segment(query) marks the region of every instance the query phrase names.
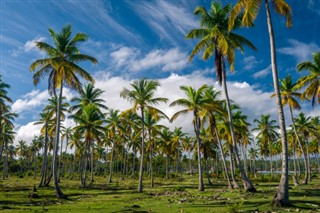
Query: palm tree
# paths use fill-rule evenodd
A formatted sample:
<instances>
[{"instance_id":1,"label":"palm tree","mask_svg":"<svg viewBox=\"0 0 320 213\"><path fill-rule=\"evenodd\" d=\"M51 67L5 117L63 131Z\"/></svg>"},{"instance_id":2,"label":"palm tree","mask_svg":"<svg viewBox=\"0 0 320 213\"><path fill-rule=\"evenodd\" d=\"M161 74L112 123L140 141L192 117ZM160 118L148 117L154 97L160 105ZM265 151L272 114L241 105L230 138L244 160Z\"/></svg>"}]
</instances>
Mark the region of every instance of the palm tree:
<instances>
[{"instance_id":1,"label":"palm tree","mask_svg":"<svg viewBox=\"0 0 320 213\"><path fill-rule=\"evenodd\" d=\"M276 141L278 137L278 135L277 131L279 127L276 124L275 126L276 121L274 120L270 120L270 115L261 115L261 120L255 119L254 122L257 123L257 127L252 130L255 131L259 131L257 137L262 144L268 144L269 148L270 164L270 171L271 177L273 174L273 170L272 152L272 143Z\"/></svg>"},{"instance_id":2,"label":"palm tree","mask_svg":"<svg viewBox=\"0 0 320 213\"><path fill-rule=\"evenodd\" d=\"M256 168L256 158L258 158L258 150L257 150L252 147L248 150L248 155L249 157L253 162L252 166L250 166L252 169L254 176L256 176L256 172L255 174Z\"/></svg>"},{"instance_id":3,"label":"palm tree","mask_svg":"<svg viewBox=\"0 0 320 213\"><path fill-rule=\"evenodd\" d=\"M315 127L311 121L311 117L310 116L306 117L304 113L299 113L298 117L294 119L295 124L298 132L300 133L304 140L303 142L304 146L303 145L299 148L301 148L301 152L305 152L306 151L307 161L305 169L308 173L307 175L308 181L311 181L311 168L310 164L309 147L309 140L313 132L316 130ZM305 148L306 150L302 150ZM306 180L305 183L307 182Z\"/></svg>"},{"instance_id":4,"label":"palm tree","mask_svg":"<svg viewBox=\"0 0 320 213\"><path fill-rule=\"evenodd\" d=\"M180 153L182 144L181 144L184 139L185 135L186 137L187 135L188 134L182 131L182 127L175 127L174 132L173 130L174 138L174 146L178 149L177 154L177 171L181 172L180 173L180 180L182 180L182 173L181 162Z\"/></svg>"},{"instance_id":5,"label":"palm tree","mask_svg":"<svg viewBox=\"0 0 320 213\"><path fill-rule=\"evenodd\" d=\"M171 132L169 128L165 128L160 131L162 132L159 132L159 146L162 152L166 157L166 179L169 179L169 163L170 157L173 151L173 145L172 147L173 142L173 138L174 136L172 130Z\"/></svg>"},{"instance_id":6,"label":"palm tree","mask_svg":"<svg viewBox=\"0 0 320 213\"><path fill-rule=\"evenodd\" d=\"M75 131L82 133L84 137L84 141L86 148L90 149L91 157L91 185L94 181L94 150L95 144L94 146L94 141L100 142L101 144L101 138L103 138L104 134L104 129L103 125L105 121L105 117L96 106L97 105L91 104L89 104L82 107L82 113L80 114L71 115L70 118L74 119L74 120L77 124L76 128L75 126Z\"/></svg>"},{"instance_id":7,"label":"palm tree","mask_svg":"<svg viewBox=\"0 0 320 213\"><path fill-rule=\"evenodd\" d=\"M110 167L110 171L108 183L112 183L113 165L114 156L115 156L116 143L119 136L123 131L121 124L121 119L120 112L121 111L117 110L110 109L108 113L108 117L106 119L106 128L108 139L111 143L112 148L111 153Z\"/></svg>"},{"instance_id":8,"label":"palm tree","mask_svg":"<svg viewBox=\"0 0 320 213\"><path fill-rule=\"evenodd\" d=\"M320 104L320 52L316 53L313 53L313 63L309 61L303 62L297 65L297 68L300 73L303 70L307 70L311 73L298 79L297 84L297 88L301 89L302 87L306 87L302 95L302 97L308 99L312 99L312 104L313 108L316 102L316 99L318 99L318 104Z\"/></svg>"},{"instance_id":9,"label":"palm tree","mask_svg":"<svg viewBox=\"0 0 320 213\"><path fill-rule=\"evenodd\" d=\"M239 49L243 51L243 46L246 45L251 48L255 49L254 45L247 39L237 34L228 31L228 15L231 9L231 4L223 7L218 3L213 2L211 6L211 11L208 13L204 7L198 7L195 9L194 14L199 15L201 19L201 28L192 30L186 36L187 39L201 39L194 48L189 58L190 62L194 56L202 50L205 50L202 57L205 61L214 54L214 58L217 78L220 85L223 83L223 87L227 104L227 110L229 117L229 122L232 141L233 145L233 149L240 172L246 191L250 191L255 192L256 190L249 178L245 174L242 163L239 156L234 131L229 99L226 81L226 72L225 59L229 63L231 72L234 68L235 50ZM237 30L240 26L240 17L236 16L233 18L236 19L235 23L230 30Z\"/></svg>"},{"instance_id":10,"label":"palm tree","mask_svg":"<svg viewBox=\"0 0 320 213\"><path fill-rule=\"evenodd\" d=\"M208 103L204 108L202 113L204 114L204 118L208 119L210 130L211 137L215 138L217 142L217 147L218 145L222 158L223 166L225 174L226 179L227 177L228 187L230 189L234 188L233 187L230 180L226 163L225 154L223 151L223 147L217 128L217 116L225 113L222 106L223 102L224 101L220 100L221 92L219 91L214 90L214 86L210 86L204 93L204 98L208 99Z\"/></svg>"},{"instance_id":11,"label":"palm tree","mask_svg":"<svg viewBox=\"0 0 320 213\"><path fill-rule=\"evenodd\" d=\"M195 141L194 138L187 136L183 139L183 141L182 146L183 144L184 151L188 152L189 164L189 170L191 176L192 174L192 162L191 153L193 150L195 145Z\"/></svg>"},{"instance_id":12,"label":"palm tree","mask_svg":"<svg viewBox=\"0 0 320 213\"><path fill-rule=\"evenodd\" d=\"M274 89L275 91L278 110L280 129L282 149L282 173L278 189L274 198L273 199L273 203L276 205L289 205L288 175L288 145L287 141L285 120L281 98L280 94L278 78L278 73L276 59L276 52L274 34L269 5L270 2L277 13L285 17L286 19L286 27L292 27L291 13L291 9L289 5L283 0L238 0L230 14L229 23L229 30L231 31L234 25L238 23L238 15L243 9L244 13L242 19L242 25L247 26L253 26L261 5L265 2L266 10L267 22L269 34L270 43L271 59L271 63L273 78Z\"/></svg>"},{"instance_id":13,"label":"palm tree","mask_svg":"<svg viewBox=\"0 0 320 213\"><path fill-rule=\"evenodd\" d=\"M106 110L109 108L102 104L106 101L100 98L100 97L104 92L104 91L98 88L95 88L93 84L89 83L90 84L85 85L84 89L81 89L79 93L80 95L80 97L75 97L71 99L71 102L76 103L75 105L71 106L69 110L72 111L76 111L76 114L81 114L82 107L83 105L92 104L96 105L98 109L102 109Z\"/></svg>"},{"instance_id":14,"label":"palm tree","mask_svg":"<svg viewBox=\"0 0 320 213\"><path fill-rule=\"evenodd\" d=\"M197 142L198 165L199 179L199 191L204 191L204 187L202 174L200 149L201 145L200 133L201 127L200 115L199 114L202 109L207 102L208 104L207 99L203 99L203 95L204 91L209 87L206 85L202 85L198 90L194 89L190 86L180 86L180 89L185 93L186 97L187 98L181 98L174 101L170 104L170 107L175 106L179 106L186 107L183 109L175 113L170 120L171 122L178 118L180 116L188 113L191 112L193 113L193 125L196 136Z\"/></svg>"},{"instance_id":15,"label":"palm tree","mask_svg":"<svg viewBox=\"0 0 320 213\"><path fill-rule=\"evenodd\" d=\"M129 90L125 88L121 91L120 96L124 98L133 103L134 107L130 110L137 111L140 107L141 117L142 122L141 127L142 130L141 135L142 139L141 144L140 168L139 175L139 179L138 192L143 192L142 177L143 179L143 170L144 148L145 135L144 120L144 116L145 110L151 112L160 111L152 106L150 105L156 105L162 102L166 103L168 99L160 97L158 98L154 98L155 93L160 84L156 81L144 79L139 80L135 81L131 84L133 90ZM165 113L160 113L163 114Z\"/></svg>"},{"instance_id":16,"label":"palm tree","mask_svg":"<svg viewBox=\"0 0 320 213\"><path fill-rule=\"evenodd\" d=\"M41 177L39 185L39 187L42 187L46 179L47 175L48 157L47 159L48 152L48 148L49 144L48 145L49 137L48 133L49 129L49 123L50 123L54 122L51 116L50 112L47 111L49 110L42 110L44 111L40 113L40 117L39 121L35 122L34 125L37 125L42 124L41 133L43 134L44 132L44 143L43 160L41 170Z\"/></svg>"},{"instance_id":17,"label":"palm tree","mask_svg":"<svg viewBox=\"0 0 320 213\"><path fill-rule=\"evenodd\" d=\"M305 168L308 168L307 161L307 156L302 146L302 143L299 136L297 131L293 114L293 109L301 110L301 107L299 103L296 99L297 98L301 98L302 94L298 92L295 91L297 87L297 83L293 83L292 80L292 76L288 75L282 80L280 80L280 93L282 100L282 102L283 106L288 105L289 107L292 123L293 129L295 134L297 138L297 141L301 150L304 160ZM305 169L305 175L304 184L307 184L309 179L308 175L308 171L309 170ZM271 96L273 97L276 95L274 94Z\"/></svg>"},{"instance_id":18,"label":"palm tree","mask_svg":"<svg viewBox=\"0 0 320 213\"><path fill-rule=\"evenodd\" d=\"M7 125L8 124L3 124L2 127L3 127L1 135L2 135L2 142L4 145L4 150L5 156L4 161L3 174L3 179L9 178L8 177L8 167L9 149L9 144L12 144L14 139L14 135L17 133L13 131L13 126Z\"/></svg>"},{"instance_id":19,"label":"palm tree","mask_svg":"<svg viewBox=\"0 0 320 213\"><path fill-rule=\"evenodd\" d=\"M72 33L71 29L71 25L66 25L58 35L53 29L49 29L50 34L55 46L52 46L44 42L36 42L37 48L46 53L48 57L47 58L39 59L32 63L30 67L31 73L38 69L33 76L33 84L38 85L42 77L43 79L45 75L49 74L48 87L50 94L56 96L56 90L60 89L58 100L56 126L56 131L54 140L53 165L53 169L54 185L57 198L67 198L62 192L58 184L57 169L57 161L59 141L60 136L61 104L63 93L63 86L67 86L80 92L82 84L77 76L78 75L87 80L94 82L93 78L91 77L89 73L76 64L78 62L85 61L89 61L95 64L97 60L89 55L81 54L77 46L78 44L87 40L88 36L83 33L77 33L74 37L70 37Z\"/></svg>"}]
</instances>

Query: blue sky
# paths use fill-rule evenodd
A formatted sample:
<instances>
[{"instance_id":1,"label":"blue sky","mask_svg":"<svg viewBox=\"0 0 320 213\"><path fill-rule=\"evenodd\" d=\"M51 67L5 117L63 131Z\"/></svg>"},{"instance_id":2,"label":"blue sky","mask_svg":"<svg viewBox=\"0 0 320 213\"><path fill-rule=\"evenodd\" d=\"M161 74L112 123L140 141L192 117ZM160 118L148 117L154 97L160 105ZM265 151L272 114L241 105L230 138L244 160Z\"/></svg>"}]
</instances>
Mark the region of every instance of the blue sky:
<instances>
[{"instance_id":1,"label":"blue sky","mask_svg":"<svg viewBox=\"0 0 320 213\"><path fill-rule=\"evenodd\" d=\"M198 55L190 64L186 61L196 41L185 40L185 36L188 31L199 26L198 18L192 14L196 6L201 5L209 9L211 1L203 0L173 0L151 1L135 0L127 1L123 0L105 1L12 1L2 0L0 4L1 24L1 46L0 71L5 82L9 83L11 87L9 94L14 100L13 109L21 115L16 121L17 125L18 138L29 138L38 132L38 127L34 127L32 123L37 117L49 97L46 91L47 85L46 79L36 88L32 83L32 75L29 71L29 66L35 60L45 56L34 47L34 42L39 40L51 43L48 30L49 26L58 33L64 25L71 24L74 32L83 32L89 35L89 40L79 48L82 52L95 57L99 60L99 65L82 64L96 79L96 86L106 90L104 97L109 107L114 108L125 109L131 105L118 97L122 87L128 87L131 80L143 77L158 79L162 85L159 94L173 100L182 95L178 88L182 83L197 87L204 83L216 85L212 59L205 62ZM246 50L244 54L236 53L235 73L228 73L228 82L230 89L230 97L243 107L245 113L249 116L250 120L259 117L261 113L270 113L276 120L275 100L269 98L273 91L270 61L269 43L264 8L262 8L253 28L244 28L237 32L252 41L259 51ZM320 50L320 1L314 0L287 0L292 9L293 29L287 29L283 18L273 13L273 19L277 49L279 75L281 79L289 73L296 79L303 74L297 73L295 67L300 61L311 60L312 53ZM302 103L304 112L310 115L320 115L319 107L312 109L309 103ZM164 110L170 115L175 111L163 105ZM66 96L69 98L75 95L72 91L66 90ZM235 1L219 0L223 5ZM73 121L67 121L67 125L71 125ZM175 125L181 125L179 119Z\"/></svg>"}]
</instances>

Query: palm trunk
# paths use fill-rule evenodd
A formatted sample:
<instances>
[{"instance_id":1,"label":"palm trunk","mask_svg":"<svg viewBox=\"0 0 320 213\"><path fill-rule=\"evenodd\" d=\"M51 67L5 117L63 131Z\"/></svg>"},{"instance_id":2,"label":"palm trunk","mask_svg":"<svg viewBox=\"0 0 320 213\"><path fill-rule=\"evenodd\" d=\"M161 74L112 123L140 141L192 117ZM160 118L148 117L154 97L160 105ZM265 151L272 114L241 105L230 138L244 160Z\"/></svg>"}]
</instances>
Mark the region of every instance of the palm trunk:
<instances>
[{"instance_id":1,"label":"palm trunk","mask_svg":"<svg viewBox=\"0 0 320 213\"><path fill-rule=\"evenodd\" d=\"M151 183L151 187L154 187L154 183L153 170L152 164L153 158L153 142L151 138L151 132L149 128L148 132L150 144L150 157L149 155L150 163L150 173Z\"/></svg>"},{"instance_id":2,"label":"palm trunk","mask_svg":"<svg viewBox=\"0 0 320 213\"><path fill-rule=\"evenodd\" d=\"M58 183L58 178L57 163L59 144L60 135L61 111L61 106L63 90L63 81L61 81L60 88L60 92L58 101L57 112L56 131L54 142L53 160L52 161L53 172L54 186L57 198L60 199L65 199L66 197L61 190Z\"/></svg>"},{"instance_id":3,"label":"palm trunk","mask_svg":"<svg viewBox=\"0 0 320 213\"><path fill-rule=\"evenodd\" d=\"M308 178L309 178L308 180L310 183L311 179L311 175L312 177L311 172L311 166L310 161L309 146L308 140L309 139L305 138L307 150L307 154L308 164L307 162L308 166L307 170L308 172Z\"/></svg>"},{"instance_id":4,"label":"palm trunk","mask_svg":"<svg viewBox=\"0 0 320 213\"><path fill-rule=\"evenodd\" d=\"M60 154L58 162L58 182L60 182L61 167L62 157L62 148L63 142L61 137L60 151Z\"/></svg>"},{"instance_id":5,"label":"palm trunk","mask_svg":"<svg viewBox=\"0 0 320 213\"><path fill-rule=\"evenodd\" d=\"M241 188L240 187L235 178L234 163L233 158L233 154L232 147L229 143L230 162L230 165L231 177L233 185L233 188L237 189Z\"/></svg>"},{"instance_id":6,"label":"palm trunk","mask_svg":"<svg viewBox=\"0 0 320 213\"><path fill-rule=\"evenodd\" d=\"M212 186L213 185L210 179L210 172L208 159L205 160L206 164L207 176L208 181L208 185Z\"/></svg>"},{"instance_id":7,"label":"palm trunk","mask_svg":"<svg viewBox=\"0 0 320 213\"><path fill-rule=\"evenodd\" d=\"M91 164L91 185L94 181L94 161L93 163L94 157L94 141L89 140L89 144L91 145L91 160L90 158Z\"/></svg>"},{"instance_id":8,"label":"palm trunk","mask_svg":"<svg viewBox=\"0 0 320 213\"><path fill-rule=\"evenodd\" d=\"M198 116L196 111L194 111L194 120L195 118L194 129L196 134L197 142L197 146L198 164L199 182L199 186L198 190L200 191L204 191L203 177L202 173L201 162L201 156L200 149L201 145L200 132L200 118Z\"/></svg>"},{"instance_id":9,"label":"palm trunk","mask_svg":"<svg viewBox=\"0 0 320 213\"><path fill-rule=\"evenodd\" d=\"M136 152L136 148L134 144L133 146L133 152L132 167L132 177L134 180L135 176L135 166Z\"/></svg>"},{"instance_id":10,"label":"palm trunk","mask_svg":"<svg viewBox=\"0 0 320 213\"><path fill-rule=\"evenodd\" d=\"M190 176L192 176L192 163L191 154L191 150L190 149L188 150L189 162Z\"/></svg>"},{"instance_id":11,"label":"palm trunk","mask_svg":"<svg viewBox=\"0 0 320 213\"><path fill-rule=\"evenodd\" d=\"M166 179L169 179L169 155L166 155Z\"/></svg>"},{"instance_id":12,"label":"palm trunk","mask_svg":"<svg viewBox=\"0 0 320 213\"><path fill-rule=\"evenodd\" d=\"M246 175L244 171L242 163L239 156L236 142L234 129L233 124L232 116L231 112L230 103L226 82L225 69L223 69L222 74L223 86L226 99L227 110L229 119L230 130L231 134L233 148L233 152L235 156L236 160L236 162L240 171L240 173L244 186L245 190L248 191L252 192L256 192L256 190L251 181Z\"/></svg>"},{"instance_id":13,"label":"palm trunk","mask_svg":"<svg viewBox=\"0 0 320 213\"><path fill-rule=\"evenodd\" d=\"M245 146L242 144L242 152L244 163L244 167L246 175L248 176L248 167L247 163L246 150Z\"/></svg>"},{"instance_id":14,"label":"palm trunk","mask_svg":"<svg viewBox=\"0 0 320 213\"><path fill-rule=\"evenodd\" d=\"M269 138L268 139L269 150L270 158L270 174L272 179L273 173L273 167L272 162L273 164L272 155L272 151L271 142Z\"/></svg>"},{"instance_id":15,"label":"palm trunk","mask_svg":"<svg viewBox=\"0 0 320 213\"><path fill-rule=\"evenodd\" d=\"M144 125L144 109L145 108L141 107L141 115L142 125L141 123L142 129L142 133L141 150L140 162L139 179L138 192L141 193L143 192L143 168L144 152L144 135L145 137L144 132L145 132Z\"/></svg>"},{"instance_id":16,"label":"palm trunk","mask_svg":"<svg viewBox=\"0 0 320 213\"><path fill-rule=\"evenodd\" d=\"M303 184L308 184L309 177L308 168L308 160L307 155L304 150L299 136L296 128L294 119L293 114L293 112L291 107L289 104L290 113L292 121L294 132L296 136L297 140L298 143L301 150L302 154L304 158L305 175L305 180L304 178Z\"/></svg>"},{"instance_id":17,"label":"palm trunk","mask_svg":"<svg viewBox=\"0 0 320 213\"><path fill-rule=\"evenodd\" d=\"M218 142L218 146L220 150L222 158L224 170L225 172L225 176L227 180L228 184L228 188L231 189L233 189L233 187L230 180L227 167L226 163L225 154L223 150L222 144L220 138L218 134L217 128L215 126L215 134Z\"/></svg>"},{"instance_id":18,"label":"palm trunk","mask_svg":"<svg viewBox=\"0 0 320 213\"><path fill-rule=\"evenodd\" d=\"M282 173L278 189L273 199L273 204L277 206L288 205L289 203L289 192L288 185L289 187L288 181L289 177L288 176L288 148L286 131L285 126L285 120L281 98L279 87L279 81L277 68L275 43L273 30L268 0L265 0L266 7L267 21L270 41L271 61L272 70L274 87L278 109L279 121L280 130L282 147Z\"/></svg>"},{"instance_id":19,"label":"palm trunk","mask_svg":"<svg viewBox=\"0 0 320 213\"><path fill-rule=\"evenodd\" d=\"M45 179L46 179L47 172L47 168L48 162L47 164L48 158L47 160L48 148L48 124L46 121L45 126L45 145L43 155L43 162L41 172L41 179L39 185L39 187L42 187Z\"/></svg>"},{"instance_id":20,"label":"palm trunk","mask_svg":"<svg viewBox=\"0 0 320 213\"><path fill-rule=\"evenodd\" d=\"M293 157L294 171L294 176L297 177L296 161L296 150L295 143L293 143Z\"/></svg>"},{"instance_id":21,"label":"palm trunk","mask_svg":"<svg viewBox=\"0 0 320 213\"><path fill-rule=\"evenodd\" d=\"M3 176L3 180L7 178L8 178L8 142L6 142L5 136L4 138L4 142L3 140L4 145L4 149L5 155L4 161Z\"/></svg>"},{"instance_id":22,"label":"palm trunk","mask_svg":"<svg viewBox=\"0 0 320 213\"><path fill-rule=\"evenodd\" d=\"M110 167L110 171L108 183L112 183L113 166L114 154L115 145L113 139L112 141L112 145L111 156Z\"/></svg>"}]
</instances>

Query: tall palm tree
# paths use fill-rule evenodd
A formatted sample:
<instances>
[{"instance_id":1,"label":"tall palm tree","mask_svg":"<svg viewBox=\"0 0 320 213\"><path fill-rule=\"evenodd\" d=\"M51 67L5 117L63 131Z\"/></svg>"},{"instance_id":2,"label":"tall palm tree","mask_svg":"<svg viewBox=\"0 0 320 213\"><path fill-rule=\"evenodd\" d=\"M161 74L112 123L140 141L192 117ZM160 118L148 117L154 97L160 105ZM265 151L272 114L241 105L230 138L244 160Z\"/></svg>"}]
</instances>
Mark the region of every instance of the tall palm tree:
<instances>
[{"instance_id":1,"label":"tall palm tree","mask_svg":"<svg viewBox=\"0 0 320 213\"><path fill-rule=\"evenodd\" d=\"M316 99L318 99L318 103L320 106L320 52L316 53L313 53L313 63L309 61L303 62L297 65L297 68L300 73L303 70L307 70L311 73L298 79L297 84L297 88L299 88L306 87L302 95L302 97L308 99L312 99L312 104L313 108L316 102Z\"/></svg>"},{"instance_id":2,"label":"tall palm tree","mask_svg":"<svg viewBox=\"0 0 320 213\"><path fill-rule=\"evenodd\" d=\"M204 191L204 187L203 180L201 162L201 156L200 152L201 142L200 135L201 125L200 112L206 103L208 103L207 99L203 99L203 95L204 91L209 87L206 85L202 85L198 90L194 89L190 86L180 86L180 89L185 93L186 97L187 98L181 98L174 101L170 104L170 107L175 106L179 106L186 107L183 109L175 113L170 120L171 122L178 118L180 116L188 113L191 112L193 113L193 121L192 121L197 141L198 166L199 178L199 191Z\"/></svg>"},{"instance_id":3,"label":"tall palm tree","mask_svg":"<svg viewBox=\"0 0 320 213\"><path fill-rule=\"evenodd\" d=\"M54 141L53 164L53 169L54 185L57 197L60 198L67 198L66 197L61 190L58 184L57 171L57 161L59 141L60 137L61 105L63 94L63 87L67 86L80 92L82 84L77 76L78 74L84 79L94 82L94 81L90 74L78 65L77 62L85 61L89 61L95 64L97 60L89 55L81 54L78 48L78 44L87 40L88 36L83 33L77 33L74 37L70 37L72 33L71 29L71 25L66 25L58 35L54 30L50 28L49 31L54 44L54 46L44 42L36 42L36 47L48 55L48 57L37 60L31 64L30 69L31 72L35 72L33 76L33 84L38 85L41 79L48 75L49 75L48 84L48 89L51 95L56 96L57 89L59 89L58 104L57 108L56 131Z\"/></svg>"},{"instance_id":4,"label":"tall palm tree","mask_svg":"<svg viewBox=\"0 0 320 213\"><path fill-rule=\"evenodd\" d=\"M307 160L307 156L302 146L302 143L297 131L293 114L293 109L299 110L302 108L296 98L301 98L302 94L296 91L298 85L297 83L293 83L291 75L287 75L284 79L280 80L280 93L282 100L282 102L283 106L288 105L289 107L292 124L294 132L297 138L297 141L302 153L304 160L305 168L309 168L308 167ZM307 169L305 169L305 178L303 183L306 184L308 183L309 175ZM276 95L274 94L271 96L273 97Z\"/></svg>"},{"instance_id":5,"label":"tall palm tree","mask_svg":"<svg viewBox=\"0 0 320 213\"><path fill-rule=\"evenodd\" d=\"M159 146L161 150L162 154L164 154L166 157L166 179L169 179L169 163L170 157L173 151L173 145L172 147L173 142L173 138L174 136L172 130L171 132L169 128L163 128L159 133Z\"/></svg>"},{"instance_id":6,"label":"tall palm tree","mask_svg":"<svg viewBox=\"0 0 320 213\"><path fill-rule=\"evenodd\" d=\"M256 167L256 158L258 158L258 150L252 147L248 150L248 154L249 158L253 161L253 163L251 167L254 175L255 175Z\"/></svg>"},{"instance_id":7,"label":"tall palm tree","mask_svg":"<svg viewBox=\"0 0 320 213\"><path fill-rule=\"evenodd\" d=\"M94 181L94 150L95 144L94 146L94 141L100 142L104 135L104 129L103 125L105 121L105 117L94 104L89 104L84 106L83 107L81 111L83 112L80 114L71 115L70 118L74 119L74 120L77 124L76 128L75 126L75 131L82 133L84 137L85 146L90 150L91 156L91 185Z\"/></svg>"},{"instance_id":8,"label":"tall palm tree","mask_svg":"<svg viewBox=\"0 0 320 213\"><path fill-rule=\"evenodd\" d=\"M178 147L177 156L177 171L180 172L180 180L182 180L182 176L181 159L180 155L182 144L182 142L185 136L188 134L182 131L182 127L175 127L174 132L173 130L174 138L174 145L177 149Z\"/></svg>"},{"instance_id":9,"label":"tall palm tree","mask_svg":"<svg viewBox=\"0 0 320 213\"><path fill-rule=\"evenodd\" d=\"M9 178L8 177L8 168L9 150L9 144L12 144L14 139L14 135L17 133L13 130L13 126L12 126L5 124L1 126L3 127L1 134L2 136L2 142L4 145L4 150L5 156L4 160L3 173L3 179Z\"/></svg>"},{"instance_id":10,"label":"tall palm tree","mask_svg":"<svg viewBox=\"0 0 320 213\"><path fill-rule=\"evenodd\" d=\"M141 135L142 139L141 144L140 169L139 174L139 179L138 192L143 192L142 177L143 179L143 170L144 148L145 135L144 120L144 116L145 110L151 112L160 111L151 105L156 105L162 102L166 103L168 99L160 97L156 98L154 96L157 89L160 85L159 82L152 80L142 79L134 81L131 85L132 89L131 90L125 88L121 91L120 96L124 98L133 103L132 111L136 111L140 108L142 124L141 128L142 130ZM160 113L163 114L165 113Z\"/></svg>"},{"instance_id":11,"label":"tall palm tree","mask_svg":"<svg viewBox=\"0 0 320 213\"><path fill-rule=\"evenodd\" d=\"M268 147L269 152L270 162L270 171L271 177L273 174L273 169L272 150L272 146L273 142L276 142L278 135L277 131L279 127L276 125L276 121L274 120L270 120L270 115L261 115L261 119L260 120L256 119L254 119L254 122L257 123L257 127L253 129L253 131L257 131L259 132L257 136L257 137L262 144L267 144L269 148Z\"/></svg>"},{"instance_id":12,"label":"tall palm tree","mask_svg":"<svg viewBox=\"0 0 320 213\"><path fill-rule=\"evenodd\" d=\"M269 36L270 43L271 63L273 78L274 89L275 91L278 110L280 130L281 137L282 151L282 173L278 189L274 198L273 199L273 203L276 205L285 205L289 204L288 176L288 145L287 141L285 120L281 98L280 94L278 78L278 73L276 59L276 51L273 27L271 19L270 6L269 4L271 3L276 13L280 14L286 18L286 27L292 27L291 13L291 9L289 5L283 0L238 0L230 14L229 23L229 30L231 31L234 25L238 23L237 19L239 14L242 10L244 11L241 22L245 26L253 26L258 13L262 5L265 4L267 21Z\"/></svg>"},{"instance_id":13,"label":"tall palm tree","mask_svg":"<svg viewBox=\"0 0 320 213\"><path fill-rule=\"evenodd\" d=\"M247 39L237 34L228 31L228 15L231 9L231 4L224 7L221 4L213 2L211 6L211 10L209 12L203 7L197 7L194 12L194 14L199 15L201 19L200 24L201 28L192 30L186 36L187 39L201 39L194 48L189 58L190 62L194 56L202 50L205 50L202 57L205 61L214 54L214 58L217 78L220 85L223 83L223 87L227 104L227 110L229 117L229 122L233 146L233 149L243 182L245 190L254 192L256 191L250 179L245 174L242 163L239 156L235 137L229 99L226 81L226 68L225 61L227 61L230 66L230 70L233 71L234 67L235 54L235 50L239 49L243 51L245 45L253 49L255 49L254 45ZM237 30L240 26L240 17L236 16L236 20L231 30Z\"/></svg>"},{"instance_id":14,"label":"tall palm tree","mask_svg":"<svg viewBox=\"0 0 320 213\"><path fill-rule=\"evenodd\" d=\"M222 158L223 166L225 174L226 179L227 177L228 187L230 189L234 188L233 187L230 180L226 163L225 154L223 150L223 146L217 129L217 116L225 113L222 106L223 102L224 101L220 100L221 93L220 91L216 91L213 86L210 86L204 93L204 97L208 100L208 104L206 104L202 112L205 119L208 119L210 129L210 133L212 137L216 139Z\"/></svg>"}]
</instances>

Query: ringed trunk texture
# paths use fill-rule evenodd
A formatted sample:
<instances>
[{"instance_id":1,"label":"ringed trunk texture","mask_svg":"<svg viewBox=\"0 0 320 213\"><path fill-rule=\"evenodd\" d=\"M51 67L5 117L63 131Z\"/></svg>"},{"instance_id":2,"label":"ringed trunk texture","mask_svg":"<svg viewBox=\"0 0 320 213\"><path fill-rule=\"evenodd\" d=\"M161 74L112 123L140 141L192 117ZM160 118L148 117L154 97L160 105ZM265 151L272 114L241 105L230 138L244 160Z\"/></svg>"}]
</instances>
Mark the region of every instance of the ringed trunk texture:
<instances>
[{"instance_id":1,"label":"ringed trunk texture","mask_svg":"<svg viewBox=\"0 0 320 213\"><path fill-rule=\"evenodd\" d=\"M286 131L285 126L285 121L279 86L279 81L276 60L275 43L273 29L272 25L268 0L265 0L268 27L270 42L271 58L271 62L273 78L274 87L278 109L279 121L282 149L282 173L278 189L272 201L274 205L279 206L289 205L288 175L288 148Z\"/></svg>"},{"instance_id":2,"label":"ringed trunk texture","mask_svg":"<svg viewBox=\"0 0 320 213\"><path fill-rule=\"evenodd\" d=\"M235 156L236 160L236 162L240 171L240 173L244 186L245 190L251 192L256 192L256 190L251 181L247 176L245 173L242 163L239 156L236 142L234 129L233 124L232 115L231 113L230 102L227 87L226 80L225 69L223 69L222 74L223 86L226 99L226 102L229 120L230 128L231 135L233 148L233 152Z\"/></svg>"}]
</instances>

